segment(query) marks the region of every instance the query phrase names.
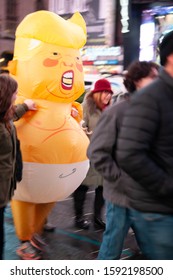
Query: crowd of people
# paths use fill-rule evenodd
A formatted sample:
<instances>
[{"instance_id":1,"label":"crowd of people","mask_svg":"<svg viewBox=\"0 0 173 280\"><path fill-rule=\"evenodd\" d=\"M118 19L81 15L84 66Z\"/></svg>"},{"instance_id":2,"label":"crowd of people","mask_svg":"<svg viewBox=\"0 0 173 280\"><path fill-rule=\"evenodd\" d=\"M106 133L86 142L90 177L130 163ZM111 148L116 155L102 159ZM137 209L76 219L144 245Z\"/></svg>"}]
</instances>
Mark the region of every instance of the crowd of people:
<instances>
[{"instance_id":1,"label":"crowd of people","mask_svg":"<svg viewBox=\"0 0 173 280\"><path fill-rule=\"evenodd\" d=\"M112 104L111 101L113 92L110 82L106 79L99 79L95 84L93 89L85 95L83 103L84 122L83 127L90 140L87 155L90 161L90 167L86 177L79 187L73 193L75 219L74 223L77 228L88 229L91 223L83 217L87 191L91 186L95 186L95 196L93 210L93 222L96 227L104 230L102 242L97 259L102 260L116 260L120 258L124 242L130 228L134 231L135 237L139 247L146 259L173 259L172 241L173 237L173 185L173 174L172 170L173 162L173 122L173 30L165 36L160 44L160 66L152 61L135 61L130 64L124 77L124 85L127 91ZM0 179L1 184L0 191L0 259L3 259L4 239L4 211L7 204L10 200L16 187L16 174L17 162L16 158L17 144L17 135L13 121L19 118L28 110L36 110L36 106L32 100L27 100L22 104L14 106L17 93L17 83L8 73L1 73L0 78ZM103 210L106 203L106 220L103 219Z\"/></svg>"}]
</instances>

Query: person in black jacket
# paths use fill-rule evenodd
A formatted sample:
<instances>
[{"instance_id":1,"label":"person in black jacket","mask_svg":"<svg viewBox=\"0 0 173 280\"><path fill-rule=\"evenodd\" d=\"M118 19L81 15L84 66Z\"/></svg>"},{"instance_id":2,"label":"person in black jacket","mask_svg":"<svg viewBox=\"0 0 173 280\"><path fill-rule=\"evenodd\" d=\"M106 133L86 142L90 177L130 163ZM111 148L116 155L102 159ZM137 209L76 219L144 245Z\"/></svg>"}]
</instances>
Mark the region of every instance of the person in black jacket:
<instances>
[{"instance_id":1,"label":"person in black jacket","mask_svg":"<svg viewBox=\"0 0 173 280\"><path fill-rule=\"evenodd\" d=\"M126 185L133 184L133 180L128 177L118 166L115 153L117 139L121 126L123 117L130 104L130 97L135 90L145 86L152 82L154 78L158 75L158 65L152 62L142 61L134 61L129 66L124 80L124 84L129 94L128 98L124 98L124 100L118 101L104 111L101 116L93 133L87 152L89 158L92 166L104 177L103 186L103 194L106 201L106 230L104 231L103 238L97 259L104 260L119 259L122 252L124 240L132 223L128 214L129 202L125 190Z\"/></svg>"},{"instance_id":2,"label":"person in black jacket","mask_svg":"<svg viewBox=\"0 0 173 280\"><path fill-rule=\"evenodd\" d=\"M134 222L133 225L143 252L148 259L173 259L173 31L170 31L163 39L159 46L160 52L160 62L163 67L158 78L151 84L137 92L129 108L126 112L118 139L117 152L117 158L119 166L132 178L136 181L136 184L128 185L126 190L130 203L130 208L129 213Z\"/></svg>"}]
</instances>

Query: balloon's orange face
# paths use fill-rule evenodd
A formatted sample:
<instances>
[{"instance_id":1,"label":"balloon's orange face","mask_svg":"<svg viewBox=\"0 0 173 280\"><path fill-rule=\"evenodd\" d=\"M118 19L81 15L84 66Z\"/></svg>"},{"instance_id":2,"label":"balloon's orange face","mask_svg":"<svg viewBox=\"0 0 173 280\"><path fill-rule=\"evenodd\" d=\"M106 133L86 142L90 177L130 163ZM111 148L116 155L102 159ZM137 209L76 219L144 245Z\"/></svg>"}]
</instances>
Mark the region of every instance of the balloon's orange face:
<instances>
[{"instance_id":1,"label":"balloon's orange face","mask_svg":"<svg viewBox=\"0 0 173 280\"><path fill-rule=\"evenodd\" d=\"M16 78L17 78L19 85L19 94L26 98L43 99L55 102L63 102L67 103L71 102L75 100L84 92L84 88L83 69L82 62L79 50L51 45L46 43L40 42L38 47L38 51L34 50L32 55L32 51L28 50L29 54L29 59L22 60L18 59Z\"/></svg>"}]
</instances>

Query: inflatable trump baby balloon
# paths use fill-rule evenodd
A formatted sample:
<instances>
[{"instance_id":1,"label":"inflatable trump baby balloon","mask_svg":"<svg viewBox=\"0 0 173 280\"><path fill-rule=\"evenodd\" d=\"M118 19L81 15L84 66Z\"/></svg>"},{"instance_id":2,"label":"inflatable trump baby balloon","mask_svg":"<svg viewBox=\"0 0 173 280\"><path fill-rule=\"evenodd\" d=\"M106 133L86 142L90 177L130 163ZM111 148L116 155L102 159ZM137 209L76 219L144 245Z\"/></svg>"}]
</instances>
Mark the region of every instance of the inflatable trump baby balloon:
<instances>
[{"instance_id":1,"label":"inflatable trump baby balloon","mask_svg":"<svg viewBox=\"0 0 173 280\"><path fill-rule=\"evenodd\" d=\"M17 186L12 203L12 208L17 234L21 240L30 239L33 233L40 231L47 216L55 201L61 200L67 197L78 187L85 177L88 170L89 163L86 155L86 151L88 144L88 139L78 122L81 119L76 120L71 116L72 106L76 107L80 112L80 108L75 101L84 91L84 83L82 62L79 51L84 45L86 41L86 26L84 20L81 15L77 12L67 21L53 12L45 11L37 11L26 16L17 28L14 51L14 57L10 67L10 72L17 81L19 85L17 103L21 103L26 99L33 99L37 106L37 111L28 111L16 124L19 140L20 138L24 165L23 172L23 179Z\"/></svg>"}]
</instances>

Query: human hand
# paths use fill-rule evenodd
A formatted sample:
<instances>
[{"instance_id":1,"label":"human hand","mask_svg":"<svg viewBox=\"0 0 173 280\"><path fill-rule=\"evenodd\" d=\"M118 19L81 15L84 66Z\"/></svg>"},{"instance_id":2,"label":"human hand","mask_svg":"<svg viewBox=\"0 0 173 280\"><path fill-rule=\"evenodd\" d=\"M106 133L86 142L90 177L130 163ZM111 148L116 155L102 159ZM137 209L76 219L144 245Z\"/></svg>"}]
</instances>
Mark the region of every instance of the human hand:
<instances>
[{"instance_id":1,"label":"human hand","mask_svg":"<svg viewBox=\"0 0 173 280\"><path fill-rule=\"evenodd\" d=\"M35 103L32 99L27 99L25 100L24 101L24 102L27 106L29 111L30 110L37 110L37 107Z\"/></svg>"},{"instance_id":2,"label":"human hand","mask_svg":"<svg viewBox=\"0 0 173 280\"><path fill-rule=\"evenodd\" d=\"M75 118L78 116L78 110L74 107L72 107L71 111L71 115L74 119Z\"/></svg>"}]
</instances>

